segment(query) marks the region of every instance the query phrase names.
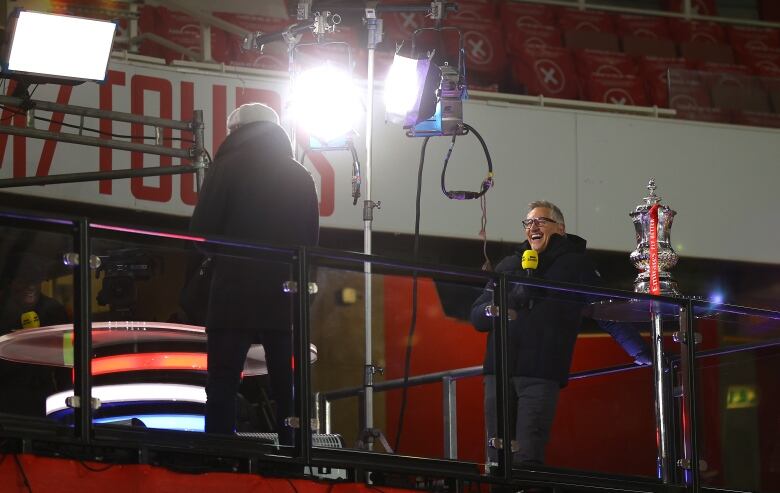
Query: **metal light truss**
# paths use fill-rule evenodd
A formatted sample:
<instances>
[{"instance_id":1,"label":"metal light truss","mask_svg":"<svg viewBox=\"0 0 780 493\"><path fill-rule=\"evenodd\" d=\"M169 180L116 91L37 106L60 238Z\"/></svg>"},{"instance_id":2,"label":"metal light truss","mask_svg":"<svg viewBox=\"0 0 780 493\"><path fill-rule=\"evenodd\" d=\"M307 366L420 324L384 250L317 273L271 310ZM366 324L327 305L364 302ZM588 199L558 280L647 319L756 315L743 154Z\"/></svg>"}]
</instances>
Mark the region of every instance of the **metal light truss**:
<instances>
[{"instance_id":1,"label":"metal light truss","mask_svg":"<svg viewBox=\"0 0 780 493\"><path fill-rule=\"evenodd\" d=\"M194 110L192 121L180 121L91 108L79 106L32 100L10 96L0 96L0 106L6 106L31 108L26 110L28 126L22 127L7 125L0 125L0 133L49 140L165 156L175 157L191 161L191 164L165 167L63 174L51 176L0 179L0 189L36 185L43 185L148 176L156 176L189 173L196 173L198 190L201 185L205 168L204 130L202 110ZM109 138L94 137L83 135L85 117L139 124L155 127L156 144L147 144ZM54 132L35 128L31 125L36 110L76 115L81 116L79 133ZM193 145L188 148L172 148L162 144L161 129L172 129L191 132L193 136Z\"/></svg>"}]
</instances>

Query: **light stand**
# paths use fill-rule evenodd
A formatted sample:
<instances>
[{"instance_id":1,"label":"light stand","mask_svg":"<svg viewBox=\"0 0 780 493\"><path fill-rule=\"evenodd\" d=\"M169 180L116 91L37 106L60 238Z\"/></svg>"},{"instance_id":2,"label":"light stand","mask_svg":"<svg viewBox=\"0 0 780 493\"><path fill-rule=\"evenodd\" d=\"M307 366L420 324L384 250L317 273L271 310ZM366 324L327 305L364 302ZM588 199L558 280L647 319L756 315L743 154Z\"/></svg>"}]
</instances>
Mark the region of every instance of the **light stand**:
<instances>
[{"instance_id":1,"label":"light stand","mask_svg":"<svg viewBox=\"0 0 780 493\"><path fill-rule=\"evenodd\" d=\"M368 29L367 56L368 60L367 74L366 145L366 158L364 175L365 197L363 211L364 233L364 254L372 255L372 234L373 208L380 208L381 203L372 201L373 128L373 122L375 50L377 44L382 40L382 21L376 17L376 2L370 2L365 11L365 21ZM364 399L363 428L360 434L358 445L371 450L374 438L379 438L386 451L393 453L384 435L373 428L373 381L375 373L383 373L383 369L373 364L372 323L372 267L370 262L364 262L364 288L365 320L364 337L365 341L364 356L365 360L364 373Z\"/></svg>"},{"instance_id":2,"label":"light stand","mask_svg":"<svg viewBox=\"0 0 780 493\"><path fill-rule=\"evenodd\" d=\"M442 19L448 9L455 9L455 4L436 1L427 4L415 5L383 6L377 7L377 1L371 1L366 4L364 21L368 29L367 46L367 75L366 148L367 154L364 173L365 195L363 212L364 230L364 254L372 255L372 236L373 208L381 209L381 201L373 202L372 197L373 129L374 86L375 78L375 46L382 41L382 20L377 17L377 12L427 12L437 19ZM384 369L376 366L373 361L372 326L372 289L371 262L364 262L365 346L363 429L360 434L358 445L368 450L372 448L374 439L378 439L387 452L393 452L384 434L373 426L373 393L374 375L383 373Z\"/></svg>"}]
</instances>

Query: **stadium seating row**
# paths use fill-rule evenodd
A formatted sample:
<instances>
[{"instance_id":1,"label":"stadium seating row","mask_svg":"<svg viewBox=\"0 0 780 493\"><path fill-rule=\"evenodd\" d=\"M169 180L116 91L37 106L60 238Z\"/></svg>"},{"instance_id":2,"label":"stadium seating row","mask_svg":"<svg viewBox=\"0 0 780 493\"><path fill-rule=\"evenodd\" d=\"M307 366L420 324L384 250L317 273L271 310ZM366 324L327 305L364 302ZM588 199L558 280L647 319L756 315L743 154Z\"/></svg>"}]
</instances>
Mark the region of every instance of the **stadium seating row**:
<instances>
[{"instance_id":1,"label":"stadium seating row","mask_svg":"<svg viewBox=\"0 0 780 493\"><path fill-rule=\"evenodd\" d=\"M683 116L713 121L744 121L743 113L765 114L770 121L780 112L780 98L776 97L780 78L780 30L688 21L684 19L620 14L505 0L458 0L459 11L447 18L445 25L458 28L462 34L470 88L617 104L672 106ZM211 55L216 62L272 70L288 70L288 55L285 43L269 43L262 53L242 51L240 37L211 28ZM201 49L201 24L186 14L145 4L140 10L139 31L157 34L198 54ZM392 61L393 52L401 42L408 43L416 29L433 26L432 21L420 13L388 13L383 14L385 39L376 55L376 77L381 78ZM365 75L365 28L345 22L330 40L348 42L358 75ZM218 17L251 31L279 32L291 24L292 20L242 14L213 12ZM451 39L452 33L437 34L427 30L415 38L418 50L435 49L452 64L457 56L457 40ZM172 49L147 41L140 46L140 53L171 60L188 58ZM767 0L758 2L762 18L780 20L780 2ZM704 15L718 15L715 0L693 0L694 12ZM719 83L718 73L742 78L738 85ZM663 0L667 10L681 11L683 0ZM385 0L383 4L420 3L416 0ZM667 73L670 69L688 76L669 80ZM302 54L313 39L303 39ZM330 46L332 54L343 49Z\"/></svg>"}]
</instances>

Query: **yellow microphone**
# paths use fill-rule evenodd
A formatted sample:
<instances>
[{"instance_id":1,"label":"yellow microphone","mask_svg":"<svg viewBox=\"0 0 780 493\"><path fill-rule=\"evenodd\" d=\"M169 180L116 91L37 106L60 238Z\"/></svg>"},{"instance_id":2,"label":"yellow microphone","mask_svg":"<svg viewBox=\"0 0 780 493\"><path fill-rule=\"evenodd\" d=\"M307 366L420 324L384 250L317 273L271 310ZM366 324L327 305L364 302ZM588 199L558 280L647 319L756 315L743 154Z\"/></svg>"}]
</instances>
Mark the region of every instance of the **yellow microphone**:
<instances>
[{"instance_id":1,"label":"yellow microphone","mask_svg":"<svg viewBox=\"0 0 780 493\"><path fill-rule=\"evenodd\" d=\"M530 249L524 251L522 255L521 265L523 269L525 269L529 277L531 277L534 271L538 266L539 259L536 251Z\"/></svg>"},{"instance_id":2,"label":"yellow microphone","mask_svg":"<svg viewBox=\"0 0 780 493\"><path fill-rule=\"evenodd\" d=\"M33 311L28 311L21 314L21 324L23 329L34 328L40 328L40 321L37 312Z\"/></svg>"}]
</instances>

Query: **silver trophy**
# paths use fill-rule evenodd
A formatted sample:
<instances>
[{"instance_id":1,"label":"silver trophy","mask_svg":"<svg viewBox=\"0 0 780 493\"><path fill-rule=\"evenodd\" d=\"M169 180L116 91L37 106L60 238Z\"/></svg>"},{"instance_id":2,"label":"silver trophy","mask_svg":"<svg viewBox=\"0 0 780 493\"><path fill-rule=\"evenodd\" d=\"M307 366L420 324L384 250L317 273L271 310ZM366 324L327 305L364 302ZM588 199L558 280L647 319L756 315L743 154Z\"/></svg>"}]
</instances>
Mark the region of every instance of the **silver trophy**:
<instances>
[{"instance_id":1,"label":"silver trophy","mask_svg":"<svg viewBox=\"0 0 780 493\"><path fill-rule=\"evenodd\" d=\"M633 264L640 272L634 282L634 291L641 293L649 293L650 289L649 257L650 251L650 210L654 204L659 204L657 228L659 281L662 295L680 296L676 282L668 271L675 266L678 260L678 254L673 250L670 240L670 232L676 211L665 205L660 204L661 198L655 194L656 187L655 180L651 179L648 185L649 195L644 198L644 203L637 206L630 215L635 227L637 247L629 256Z\"/></svg>"}]
</instances>

